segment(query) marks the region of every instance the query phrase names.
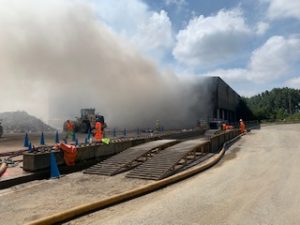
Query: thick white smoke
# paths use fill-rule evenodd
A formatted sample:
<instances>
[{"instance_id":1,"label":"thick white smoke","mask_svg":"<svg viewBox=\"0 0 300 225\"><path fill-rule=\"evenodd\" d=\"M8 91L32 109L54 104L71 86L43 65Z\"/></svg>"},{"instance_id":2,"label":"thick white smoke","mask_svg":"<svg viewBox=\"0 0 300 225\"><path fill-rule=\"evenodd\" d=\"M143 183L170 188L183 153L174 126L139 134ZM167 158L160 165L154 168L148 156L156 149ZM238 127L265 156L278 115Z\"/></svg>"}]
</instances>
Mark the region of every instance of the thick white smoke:
<instances>
[{"instance_id":1,"label":"thick white smoke","mask_svg":"<svg viewBox=\"0 0 300 225\"><path fill-rule=\"evenodd\" d=\"M153 125L158 118L166 126L176 127L193 124L198 115L194 115L191 109L202 108L198 105L199 96L192 87L196 80L184 80L171 73L162 73L157 70L153 62L142 57L134 48L111 32L97 17L91 5L83 1L65 0L29 0L25 1L5 0L0 0L0 107L0 111L17 110L25 110L47 121L63 120L79 115L80 108L93 107L99 112L104 115L109 126L128 127L145 127ZM204 98L202 102L207 106Z\"/></svg>"}]
</instances>

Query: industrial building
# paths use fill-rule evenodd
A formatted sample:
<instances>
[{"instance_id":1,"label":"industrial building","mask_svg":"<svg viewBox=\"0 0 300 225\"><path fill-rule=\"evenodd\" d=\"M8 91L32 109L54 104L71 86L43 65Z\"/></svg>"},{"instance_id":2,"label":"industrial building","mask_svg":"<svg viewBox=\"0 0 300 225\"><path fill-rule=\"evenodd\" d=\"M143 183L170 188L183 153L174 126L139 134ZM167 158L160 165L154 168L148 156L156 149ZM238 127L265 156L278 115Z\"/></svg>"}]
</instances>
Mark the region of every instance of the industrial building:
<instances>
[{"instance_id":1,"label":"industrial building","mask_svg":"<svg viewBox=\"0 0 300 225\"><path fill-rule=\"evenodd\" d=\"M194 107L192 108L199 112L198 113L199 119L210 120L214 119L221 120L225 120L229 122L233 123L237 121L241 118L246 119L244 120L252 119L253 115L249 109L243 101L239 94L238 94L223 80L219 77L205 77L200 85L200 88L197 84L197 92L199 105L197 106L200 108ZM205 105L206 111L199 109L204 107L202 106Z\"/></svg>"},{"instance_id":2,"label":"industrial building","mask_svg":"<svg viewBox=\"0 0 300 225\"><path fill-rule=\"evenodd\" d=\"M210 83L212 81L212 85L211 100L213 104L212 115L213 119L214 118L225 120L232 122L237 121L238 112L238 107L241 100L241 97L224 81L219 77L211 77Z\"/></svg>"}]
</instances>

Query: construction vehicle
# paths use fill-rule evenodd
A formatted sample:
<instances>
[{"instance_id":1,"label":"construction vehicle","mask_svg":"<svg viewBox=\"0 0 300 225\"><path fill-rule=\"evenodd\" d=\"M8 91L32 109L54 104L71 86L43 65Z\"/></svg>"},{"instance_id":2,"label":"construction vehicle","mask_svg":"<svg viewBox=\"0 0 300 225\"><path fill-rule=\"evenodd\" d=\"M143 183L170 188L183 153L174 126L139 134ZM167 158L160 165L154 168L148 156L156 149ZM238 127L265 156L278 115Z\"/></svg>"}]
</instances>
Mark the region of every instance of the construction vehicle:
<instances>
[{"instance_id":1,"label":"construction vehicle","mask_svg":"<svg viewBox=\"0 0 300 225\"><path fill-rule=\"evenodd\" d=\"M74 132L85 133L92 132L95 128L96 121L102 123L103 126L101 127L105 128L106 126L106 124L104 120L104 116L95 113L95 108L84 108L80 110L81 114L81 117L76 117L76 119L75 121L71 120L71 121L74 125ZM64 129L65 132L66 130L66 122L65 122L63 127Z\"/></svg>"},{"instance_id":2,"label":"construction vehicle","mask_svg":"<svg viewBox=\"0 0 300 225\"><path fill-rule=\"evenodd\" d=\"M2 121L0 119L0 139L2 137L3 133L3 128L1 124Z\"/></svg>"}]
</instances>

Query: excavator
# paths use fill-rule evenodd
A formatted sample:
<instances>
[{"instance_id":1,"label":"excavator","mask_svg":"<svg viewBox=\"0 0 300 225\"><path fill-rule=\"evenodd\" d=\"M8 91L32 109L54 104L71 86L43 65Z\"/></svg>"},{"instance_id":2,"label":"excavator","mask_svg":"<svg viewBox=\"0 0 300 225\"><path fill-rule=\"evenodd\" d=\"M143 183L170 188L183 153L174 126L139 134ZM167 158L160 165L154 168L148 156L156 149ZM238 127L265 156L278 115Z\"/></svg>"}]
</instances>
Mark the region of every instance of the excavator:
<instances>
[{"instance_id":1,"label":"excavator","mask_svg":"<svg viewBox=\"0 0 300 225\"><path fill-rule=\"evenodd\" d=\"M92 132L95 127L96 122L99 122L103 124L103 128L107 127L107 126L104 120L104 116L95 113L95 108L84 108L80 110L81 114L81 116L76 118L76 120L71 120L71 121L74 125L74 130L75 132L84 133ZM66 130L66 122L64 122L64 126L63 127L65 132Z\"/></svg>"}]
</instances>

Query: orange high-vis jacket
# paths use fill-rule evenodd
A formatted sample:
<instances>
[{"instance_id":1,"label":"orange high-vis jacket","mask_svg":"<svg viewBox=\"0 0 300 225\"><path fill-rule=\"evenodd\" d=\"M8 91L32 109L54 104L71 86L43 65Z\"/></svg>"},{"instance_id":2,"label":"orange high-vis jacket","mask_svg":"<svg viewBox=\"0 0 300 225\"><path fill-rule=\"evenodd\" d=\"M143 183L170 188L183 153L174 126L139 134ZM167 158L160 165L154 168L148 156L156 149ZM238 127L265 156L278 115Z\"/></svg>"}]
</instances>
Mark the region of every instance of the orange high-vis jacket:
<instances>
[{"instance_id":1,"label":"orange high-vis jacket","mask_svg":"<svg viewBox=\"0 0 300 225\"><path fill-rule=\"evenodd\" d=\"M69 131L73 131L74 125L73 127L73 123L69 121L68 123L67 121L67 126L66 124L67 127L68 132Z\"/></svg>"},{"instance_id":2,"label":"orange high-vis jacket","mask_svg":"<svg viewBox=\"0 0 300 225\"><path fill-rule=\"evenodd\" d=\"M103 137L102 128L102 124L100 122L96 122L95 127L95 137L96 141L101 141Z\"/></svg>"},{"instance_id":3,"label":"orange high-vis jacket","mask_svg":"<svg viewBox=\"0 0 300 225\"><path fill-rule=\"evenodd\" d=\"M240 132L243 133L244 133L246 128L245 129L245 125L243 121L240 121Z\"/></svg>"},{"instance_id":4,"label":"orange high-vis jacket","mask_svg":"<svg viewBox=\"0 0 300 225\"><path fill-rule=\"evenodd\" d=\"M77 148L75 146L62 143L61 142L59 147L63 150L64 154L64 158L66 165L70 166L75 165L75 161L77 157Z\"/></svg>"}]
</instances>

